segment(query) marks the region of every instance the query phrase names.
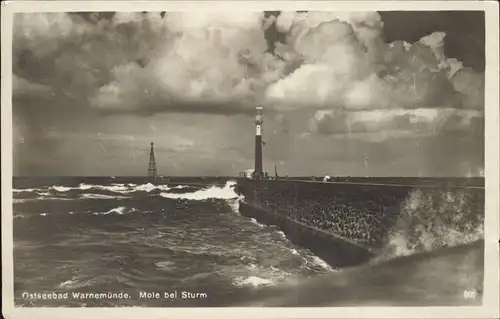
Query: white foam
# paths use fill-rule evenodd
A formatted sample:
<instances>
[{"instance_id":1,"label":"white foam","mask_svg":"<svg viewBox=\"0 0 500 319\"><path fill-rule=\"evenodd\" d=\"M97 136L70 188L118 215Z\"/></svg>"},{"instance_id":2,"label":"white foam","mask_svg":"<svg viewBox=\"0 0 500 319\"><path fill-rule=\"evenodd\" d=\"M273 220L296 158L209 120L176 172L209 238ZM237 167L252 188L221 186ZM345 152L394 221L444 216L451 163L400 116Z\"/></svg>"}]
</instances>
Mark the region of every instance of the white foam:
<instances>
[{"instance_id":1,"label":"white foam","mask_svg":"<svg viewBox=\"0 0 500 319\"><path fill-rule=\"evenodd\" d=\"M91 189L89 188L95 187L95 185L91 185L82 183L82 184L79 185L79 189L84 190Z\"/></svg>"},{"instance_id":2,"label":"white foam","mask_svg":"<svg viewBox=\"0 0 500 319\"><path fill-rule=\"evenodd\" d=\"M17 204L26 202L38 200L35 198L36 199L30 198L32 199L13 199L13 204Z\"/></svg>"},{"instance_id":3,"label":"white foam","mask_svg":"<svg viewBox=\"0 0 500 319\"><path fill-rule=\"evenodd\" d=\"M160 196L167 198L174 199L201 200L212 199L224 199L228 200L233 199L238 199L239 195L234 191L234 185L237 183L233 181L228 181L224 187L214 186L204 189L189 193L176 194L170 193L160 193Z\"/></svg>"},{"instance_id":4,"label":"white foam","mask_svg":"<svg viewBox=\"0 0 500 319\"><path fill-rule=\"evenodd\" d=\"M187 188L190 186L184 185L178 185L172 188L177 189L182 189Z\"/></svg>"},{"instance_id":5,"label":"white foam","mask_svg":"<svg viewBox=\"0 0 500 319\"><path fill-rule=\"evenodd\" d=\"M282 231L277 231L277 235L278 233L282 238L286 238L286 236L284 232Z\"/></svg>"},{"instance_id":6,"label":"white foam","mask_svg":"<svg viewBox=\"0 0 500 319\"><path fill-rule=\"evenodd\" d=\"M252 218L251 217L250 221L261 228L264 228L265 226L265 225L258 223L256 219Z\"/></svg>"},{"instance_id":7,"label":"white foam","mask_svg":"<svg viewBox=\"0 0 500 319\"><path fill-rule=\"evenodd\" d=\"M74 284L76 282L72 280L67 280L67 281L60 283L59 286L61 288L70 286Z\"/></svg>"},{"instance_id":8,"label":"white foam","mask_svg":"<svg viewBox=\"0 0 500 319\"><path fill-rule=\"evenodd\" d=\"M38 215L43 216L47 216L47 214L45 213L41 213Z\"/></svg>"},{"instance_id":9,"label":"white foam","mask_svg":"<svg viewBox=\"0 0 500 319\"><path fill-rule=\"evenodd\" d=\"M65 281L59 284L59 288L63 288L70 289L80 288L94 284L98 279L83 280L81 281L76 278L73 278L73 279Z\"/></svg>"},{"instance_id":10,"label":"white foam","mask_svg":"<svg viewBox=\"0 0 500 319\"><path fill-rule=\"evenodd\" d=\"M167 191L171 189L168 185L156 185L149 183L139 185L131 183L127 184L114 184L105 186L92 184L81 183L79 186L75 187L62 186L58 185L52 186L50 188L58 192L66 192L72 190L81 190L85 191L94 188L112 192L123 193L131 193L137 191L141 191L150 192L154 190ZM27 189L13 189L14 193L39 191L43 190L39 188L29 188ZM185 185L178 185L172 188L181 189L189 187ZM43 193L38 193L41 195L47 196L51 193L45 192Z\"/></svg>"},{"instance_id":11,"label":"white foam","mask_svg":"<svg viewBox=\"0 0 500 319\"><path fill-rule=\"evenodd\" d=\"M233 212L239 215L240 215L239 209L240 203L240 202L244 200L244 196L239 196L235 199L233 199L227 200L228 205L229 205Z\"/></svg>"},{"instance_id":12,"label":"white foam","mask_svg":"<svg viewBox=\"0 0 500 319\"><path fill-rule=\"evenodd\" d=\"M83 183L76 187L71 187L55 185L56 186L51 186L50 188L55 190L59 192L66 192L70 190L77 190L75 189L81 190L85 190L94 187L96 187L96 185L83 184Z\"/></svg>"},{"instance_id":13,"label":"white foam","mask_svg":"<svg viewBox=\"0 0 500 319\"><path fill-rule=\"evenodd\" d=\"M39 189L28 188L26 189L15 189L11 190L15 193L22 192L32 192L36 190L37 190Z\"/></svg>"},{"instance_id":14,"label":"white foam","mask_svg":"<svg viewBox=\"0 0 500 319\"><path fill-rule=\"evenodd\" d=\"M167 186L169 185L154 185L150 183L146 183L148 184L143 184L135 187L134 190L135 191L143 191L150 192L153 190L157 189L165 191L167 191L171 189Z\"/></svg>"},{"instance_id":15,"label":"white foam","mask_svg":"<svg viewBox=\"0 0 500 319\"><path fill-rule=\"evenodd\" d=\"M74 188L62 186L52 186L53 189L59 192L66 192Z\"/></svg>"},{"instance_id":16,"label":"white foam","mask_svg":"<svg viewBox=\"0 0 500 319\"><path fill-rule=\"evenodd\" d=\"M107 214L115 213L119 215L123 215L125 213L126 209L125 207L121 206L112 209L106 212L100 213L92 213L95 215L109 215Z\"/></svg>"},{"instance_id":17,"label":"white foam","mask_svg":"<svg viewBox=\"0 0 500 319\"><path fill-rule=\"evenodd\" d=\"M385 260L438 249L444 247L451 247L469 243L484 238L483 219L480 215L479 221L469 218L477 213L470 208L466 199L466 193L462 191L454 192L440 192L437 200L434 193L427 193L421 190L416 190L411 192L401 206L400 216L396 223L390 231L387 245L383 247L375 259L374 263ZM444 218L450 218L449 222L443 223ZM436 201L440 206L435 207Z\"/></svg>"},{"instance_id":18,"label":"white foam","mask_svg":"<svg viewBox=\"0 0 500 319\"><path fill-rule=\"evenodd\" d=\"M70 198L48 197L38 197L36 198L18 199L13 199L13 203L15 204L27 202L43 200L74 200Z\"/></svg>"},{"instance_id":19,"label":"white foam","mask_svg":"<svg viewBox=\"0 0 500 319\"><path fill-rule=\"evenodd\" d=\"M249 276L251 277L243 278L245 277L240 277L236 278L233 282L234 285L239 287L244 286L258 287L261 286L269 286L274 285L273 281L263 278L255 276Z\"/></svg>"},{"instance_id":20,"label":"white foam","mask_svg":"<svg viewBox=\"0 0 500 319\"><path fill-rule=\"evenodd\" d=\"M114 184L110 186L102 186L98 187L100 188L111 191L116 192L129 192L134 190L130 190L127 186L125 186L122 184Z\"/></svg>"},{"instance_id":21,"label":"white foam","mask_svg":"<svg viewBox=\"0 0 500 319\"><path fill-rule=\"evenodd\" d=\"M73 189L83 190L87 190L93 188L94 188L111 191L114 192L129 192L133 191L123 184L114 184L107 186L102 185L88 184L82 183L77 187L76 187L53 186L53 188L59 191L67 191Z\"/></svg>"},{"instance_id":22,"label":"white foam","mask_svg":"<svg viewBox=\"0 0 500 319\"><path fill-rule=\"evenodd\" d=\"M88 199L123 199L127 197L121 196L115 196L100 194L84 194L80 197Z\"/></svg>"},{"instance_id":23,"label":"white foam","mask_svg":"<svg viewBox=\"0 0 500 319\"><path fill-rule=\"evenodd\" d=\"M171 189L166 185L154 185L150 183L143 184L139 185L131 183L127 184L115 183L111 185L106 186L102 185L88 184L82 183L77 187L53 186L52 188L58 191L63 192L73 189L86 190L93 188L100 189L113 192L124 193L129 193L137 191L144 191L149 192L156 189L167 191ZM184 188L189 186L180 185L175 188Z\"/></svg>"},{"instance_id":24,"label":"white foam","mask_svg":"<svg viewBox=\"0 0 500 319\"><path fill-rule=\"evenodd\" d=\"M255 264L251 263L248 265L248 269L253 270L257 269L257 266Z\"/></svg>"},{"instance_id":25,"label":"white foam","mask_svg":"<svg viewBox=\"0 0 500 319\"><path fill-rule=\"evenodd\" d=\"M123 193L135 191L131 189L123 184L113 184L108 186L89 184L80 184L79 188L77 189L83 190L87 190L91 188L95 188L114 192L118 192Z\"/></svg>"},{"instance_id":26,"label":"white foam","mask_svg":"<svg viewBox=\"0 0 500 319\"><path fill-rule=\"evenodd\" d=\"M333 270L331 266L326 263L325 261L320 258L316 256L312 256L312 260L314 264L319 266L327 270L331 271Z\"/></svg>"},{"instance_id":27,"label":"white foam","mask_svg":"<svg viewBox=\"0 0 500 319\"><path fill-rule=\"evenodd\" d=\"M156 262L155 265L157 268L166 269L171 269L174 264L174 262L170 261L162 261L160 262Z\"/></svg>"}]
</instances>

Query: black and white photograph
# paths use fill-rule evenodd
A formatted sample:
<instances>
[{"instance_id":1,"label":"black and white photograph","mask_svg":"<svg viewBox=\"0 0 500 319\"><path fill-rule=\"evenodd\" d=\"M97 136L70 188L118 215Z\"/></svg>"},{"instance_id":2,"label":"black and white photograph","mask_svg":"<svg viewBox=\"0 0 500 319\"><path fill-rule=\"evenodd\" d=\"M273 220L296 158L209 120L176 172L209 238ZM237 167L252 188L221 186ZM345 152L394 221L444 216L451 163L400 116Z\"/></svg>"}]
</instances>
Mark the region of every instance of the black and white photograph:
<instances>
[{"instance_id":1,"label":"black and white photograph","mask_svg":"<svg viewBox=\"0 0 500 319\"><path fill-rule=\"evenodd\" d=\"M376 0L363 5L329 3L300 8L286 1L253 8L226 3L160 4L125 10L117 0L103 7L87 5L50 9L48 2L38 9L15 9L22 1L3 5L2 39L7 33L12 42L2 42L2 90L2 203L2 260L9 260L2 272L10 281L7 301L14 309L55 308L171 308L180 311L194 309L239 308L232 317L258 309L306 308L339 315L336 309L408 307L415 310L446 306L458 316L473 316L474 311L460 313L460 308L477 310L477 318L498 318L498 11L492 16L487 9L498 9L498 5L462 1L471 9L430 6L377 6ZM402 310L400 318L421 315Z\"/></svg>"}]
</instances>

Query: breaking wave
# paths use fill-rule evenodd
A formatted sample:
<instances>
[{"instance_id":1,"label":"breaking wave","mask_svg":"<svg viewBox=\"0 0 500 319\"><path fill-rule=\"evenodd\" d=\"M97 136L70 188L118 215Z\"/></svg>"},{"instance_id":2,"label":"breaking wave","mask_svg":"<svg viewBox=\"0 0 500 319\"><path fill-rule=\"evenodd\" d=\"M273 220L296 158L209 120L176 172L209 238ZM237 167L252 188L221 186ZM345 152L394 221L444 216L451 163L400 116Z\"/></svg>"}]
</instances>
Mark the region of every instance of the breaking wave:
<instances>
[{"instance_id":1,"label":"breaking wave","mask_svg":"<svg viewBox=\"0 0 500 319\"><path fill-rule=\"evenodd\" d=\"M390 231L387 242L377 260L386 259L437 250L441 248L468 244L484 238L484 215L481 210L470 204L475 202L484 203L484 200L476 200L470 197L477 195L467 190L434 193L417 189L412 191L402 204L399 216L395 224Z\"/></svg>"},{"instance_id":2,"label":"breaking wave","mask_svg":"<svg viewBox=\"0 0 500 319\"><path fill-rule=\"evenodd\" d=\"M195 191L196 192L183 193L179 194L171 193L160 193L160 196L167 198L174 199L178 199L195 200L197 201L211 199L217 199L234 200L240 197L234 190L236 183L235 181L227 181L224 187L212 186L208 188Z\"/></svg>"},{"instance_id":3,"label":"breaking wave","mask_svg":"<svg viewBox=\"0 0 500 319\"><path fill-rule=\"evenodd\" d=\"M235 193L233 189L236 182L230 180L224 187L214 186L204 189L200 189L199 186L181 185L172 186L164 185L155 185L151 183L139 184L126 184L96 185L83 183L75 187L63 186L53 186L37 188L13 189L14 199L14 203L21 203L30 201L47 200L56 200L75 199L79 198L84 199L120 199L131 198L137 193L147 193L151 195L159 195L165 198L176 199L198 200L211 199L226 199L232 207L238 204L239 195ZM179 193L179 190L185 190L185 193Z\"/></svg>"},{"instance_id":4,"label":"breaking wave","mask_svg":"<svg viewBox=\"0 0 500 319\"><path fill-rule=\"evenodd\" d=\"M96 189L108 191L112 192L125 193L130 193L138 191L150 192L154 190L158 190L167 191L171 189L166 185L156 185L149 183L139 185L133 184L123 184L101 185L97 185L81 183L78 187L54 186L50 187L58 192L66 192L72 190L85 190Z\"/></svg>"},{"instance_id":5,"label":"breaking wave","mask_svg":"<svg viewBox=\"0 0 500 319\"><path fill-rule=\"evenodd\" d=\"M53 189L59 192L66 192L74 188L69 187L59 186L52 186L52 190Z\"/></svg>"}]
</instances>

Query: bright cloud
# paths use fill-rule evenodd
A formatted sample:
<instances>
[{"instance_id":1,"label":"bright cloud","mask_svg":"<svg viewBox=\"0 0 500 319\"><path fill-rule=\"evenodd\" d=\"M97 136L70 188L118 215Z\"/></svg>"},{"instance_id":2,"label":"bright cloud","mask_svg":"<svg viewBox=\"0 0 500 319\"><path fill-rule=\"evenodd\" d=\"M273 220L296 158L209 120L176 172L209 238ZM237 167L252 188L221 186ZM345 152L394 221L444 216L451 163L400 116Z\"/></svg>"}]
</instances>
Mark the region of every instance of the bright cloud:
<instances>
[{"instance_id":1,"label":"bright cloud","mask_svg":"<svg viewBox=\"0 0 500 319\"><path fill-rule=\"evenodd\" d=\"M200 125L187 119L209 114L232 115L219 117L217 125L204 127L207 131L221 129L212 135L217 142L231 140L230 147L240 153L243 161L252 156L251 140L252 123L246 116L253 113L255 105L263 105L265 113L264 133L272 148L266 151L277 160L286 155L293 158L297 141L305 141L301 148L317 141L307 152L321 158L334 147L330 143L334 139L345 149L344 141L360 140L381 142L390 139L414 139L427 136L433 139L451 135L476 137L478 144L484 131L484 75L445 55L446 32L434 32L410 43L405 41L385 42L383 20L378 12L283 12L276 16L258 12L198 12L89 14L47 13L19 14L15 16L13 37L14 108L19 107L19 121L25 124L22 134L27 146L31 135L34 146L48 124L73 126L77 120L84 126L91 120L74 113L79 110L91 117L100 117L100 111L114 116L105 119L122 128L125 116L134 119L126 127L138 126L138 114L165 116L168 120L155 124L167 126L181 118L184 131L188 125L198 130ZM226 121L237 123L228 134ZM362 157L364 146L353 157ZM207 147L211 142L207 140L200 144ZM331 158L344 156L333 152ZM116 113L127 113L123 118ZM440 148L433 146L432 153Z\"/></svg>"}]
</instances>

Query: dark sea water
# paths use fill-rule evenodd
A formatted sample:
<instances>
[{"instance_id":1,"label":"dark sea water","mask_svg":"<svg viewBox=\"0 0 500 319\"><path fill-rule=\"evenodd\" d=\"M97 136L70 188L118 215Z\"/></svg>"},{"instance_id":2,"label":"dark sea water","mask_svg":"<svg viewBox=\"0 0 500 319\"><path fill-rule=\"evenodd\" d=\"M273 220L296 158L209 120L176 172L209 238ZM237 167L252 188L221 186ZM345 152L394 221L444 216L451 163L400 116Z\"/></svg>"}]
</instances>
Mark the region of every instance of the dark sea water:
<instances>
[{"instance_id":1,"label":"dark sea water","mask_svg":"<svg viewBox=\"0 0 500 319\"><path fill-rule=\"evenodd\" d=\"M238 196L233 189L234 182L220 181L219 186L155 185L148 183L115 183L111 180L91 181L95 184L72 180L56 184L45 184L38 179L31 188L23 181L25 188L14 189L14 227L15 291L16 303L27 305L110 306L114 305L159 306L210 306L229 302L234 294L262 285L273 285L290 277L306 277L331 271L330 267L307 250L291 244L277 228L260 225L237 213ZM22 297L22 292L127 292L131 299L99 300L28 300ZM152 299L139 299L139 292L162 292L174 290L206 293L208 298L160 300Z\"/></svg>"},{"instance_id":2,"label":"dark sea water","mask_svg":"<svg viewBox=\"0 0 500 319\"><path fill-rule=\"evenodd\" d=\"M243 198L234 192L234 181L227 179L180 179L152 184L143 179L125 178L15 178L13 182L14 248L14 288L15 304L19 306L146 306L164 307L185 306L227 306L243 300L262 287L280 287L283 282L311 280L334 274L343 276L341 270L333 269L308 250L292 244L279 229L273 226L265 226L238 214L238 205ZM441 242L445 244L453 232L453 246L475 242L482 238L482 212L471 213L480 216L465 229L442 230ZM76 295L102 293L99 297L81 299ZM457 206L457 216L471 215L470 211L460 211L462 206ZM471 270L475 274L482 274L482 268ZM186 298L182 298L182 292L193 293ZM402 239L394 236L393 244ZM277 291L274 297L281 296L283 292ZM164 299L165 292L174 294ZM471 182L479 186L484 181ZM441 211L438 206L432 214ZM158 299L154 293L162 295ZM35 294L50 293L43 296ZM141 293L152 293L146 296Z\"/></svg>"}]
</instances>

